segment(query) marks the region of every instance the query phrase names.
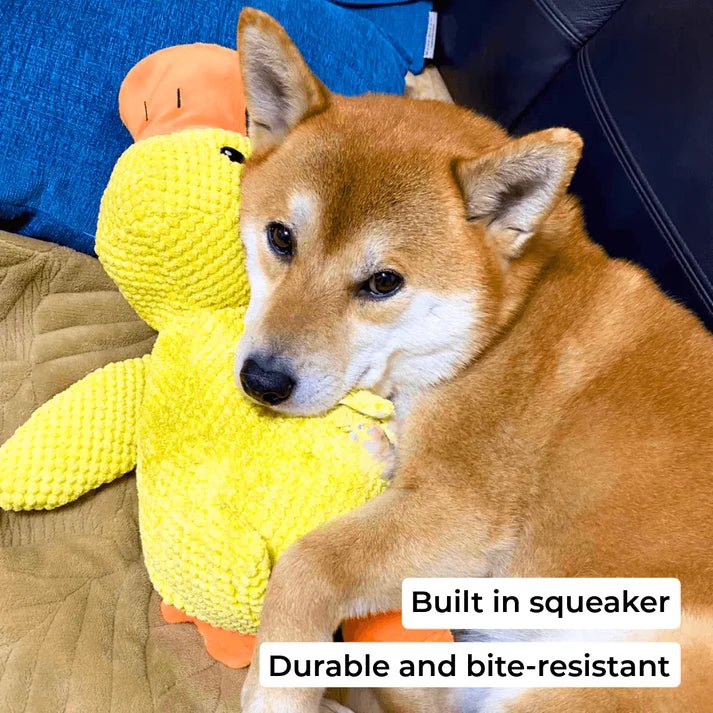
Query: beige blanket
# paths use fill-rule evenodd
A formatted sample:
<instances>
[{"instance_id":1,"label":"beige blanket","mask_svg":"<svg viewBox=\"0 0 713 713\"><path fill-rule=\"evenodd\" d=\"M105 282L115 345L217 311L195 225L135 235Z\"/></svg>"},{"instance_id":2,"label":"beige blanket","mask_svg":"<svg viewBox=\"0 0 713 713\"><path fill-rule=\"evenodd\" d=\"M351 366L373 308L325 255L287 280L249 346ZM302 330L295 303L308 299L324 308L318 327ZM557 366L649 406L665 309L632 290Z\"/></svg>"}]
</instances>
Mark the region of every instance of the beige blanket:
<instances>
[{"instance_id":1,"label":"beige blanket","mask_svg":"<svg viewBox=\"0 0 713 713\"><path fill-rule=\"evenodd\" d=\"M136 497L133 477L127 476L66 507L50 512L0 513L0 713L185 713L239 711L239 691L245 672L230 670L208 658L193 625L165 625L159 617L158 602L143 567L137 524ZM155 335L139 320L94 259L57 246L0 232L0 442L6 440L37 406L90 371L110 361L136 356L150 350Z\"/></svg>"}]
</instances>

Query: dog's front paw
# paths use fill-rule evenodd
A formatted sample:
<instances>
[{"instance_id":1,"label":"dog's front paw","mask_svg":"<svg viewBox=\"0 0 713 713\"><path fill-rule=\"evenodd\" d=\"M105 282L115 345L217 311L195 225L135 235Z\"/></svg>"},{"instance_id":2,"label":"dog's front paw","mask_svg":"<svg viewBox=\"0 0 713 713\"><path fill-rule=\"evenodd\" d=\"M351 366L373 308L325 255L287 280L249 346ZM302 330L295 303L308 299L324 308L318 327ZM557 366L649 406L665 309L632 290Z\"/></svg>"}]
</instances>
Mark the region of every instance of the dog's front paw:
<instances>
[{"instance_id":1,"label":"dog's front paw","mask_svg":"<svg viewBox=\"0 0 713 713\"><path fill-rule=\"evenodd\" d=\"M250 667L241 692L241 709L242 713L257 713L262 710L261 694L263 690L259 683L259 660L257 655L253 657L253 661Z\"/></svg>"},{"instance_id":2,"label":"dog's front paw","mask_svg":"<svg viewBox=\"0 0 713 713\"><path fill-rule=\"evenodd\" d=\"M361 423L356 429L350 432L350 438L361 445L372 457L383 465L385 473L385 477L390 478L396 465L396 452L394 444L389 438L383 428L376 426L367 427Z\"/></svg>"},{"instance_id":3,"label":"dog's front paw","mask_svg":"<svg viewBox=\"0 0 713 713\"><path fill-rule=\"evenodd\" d=\"M270 689L264 689L258 686L257 689L247 692L243 688L241 707L242 713L302 713L301 709L297 708L292 704L281 696L278 699L274 692Z\"/></svg>"},{"instance_id":4,"label":"dog's front paw","mask_svg":"<svg viewBox=\"0 0 713 713\"><path fill-rule=\"evenodd\" d=\"M243 687L241 699L241 707L242 713L352 713L348 709L332 701L321 701L321 692L317 689L264 688L259 683L258 663L254 660Z\"/></svg>"},{"instance_id":5,"label":"dog's front paw","mask_svg":"<svg viewBox=\"0 0 713 713\"><path fill-rule=\"evenodd\" d=\"M261 688L247 699L243 695L242 713L353 713L348 709L333 701L323 701L315 700L313 696L303 696L298 689L265 689Z\"/></svg>"},{"instance_id":6,"label":"dog's front paw","mask_svg":"<svg viewBox=\"0 0 713 713\"><path fill-rule=\"evenodd\" d=\"M353 713L352 710L330 699L324 699L319 702L317 708L312 704L289 695L283 696L284 689L280 689L281 693L274 694L272 689L262 689L248 702L242 702L242 713Z\"/></svg>"},{"instance_id":7,"label":"dog's front paw","mask_svg":"<svg viewBox=\"0 0 713 713\"><path fill-rule=\"evenodd\" d=\"M345 706L330 699L323 699L320 704L320 713L353 713L353 711Z\"/></svg>"}]
</instances>

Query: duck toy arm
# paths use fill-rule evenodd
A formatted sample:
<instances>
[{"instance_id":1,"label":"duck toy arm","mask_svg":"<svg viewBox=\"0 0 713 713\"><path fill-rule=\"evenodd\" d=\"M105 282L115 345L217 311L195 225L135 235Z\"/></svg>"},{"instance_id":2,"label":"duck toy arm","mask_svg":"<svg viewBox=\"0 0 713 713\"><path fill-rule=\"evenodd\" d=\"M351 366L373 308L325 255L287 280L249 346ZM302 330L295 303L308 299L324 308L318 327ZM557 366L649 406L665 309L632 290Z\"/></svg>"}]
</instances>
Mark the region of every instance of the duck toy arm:
<instances>
[{"instance_id":1,"label":"duck toy arm","mask_svg":"<svg viewBox=\"0 0 713 713\"><path fill-rule=\"evenodd\" d=\"M137 454L137 424L149 360L148 356L112 363L91 373L38 408L0 449L0 508L8 510L49 510L71 502L93 489L117 478L135 467Z\"/></svg>"}]
</instances>

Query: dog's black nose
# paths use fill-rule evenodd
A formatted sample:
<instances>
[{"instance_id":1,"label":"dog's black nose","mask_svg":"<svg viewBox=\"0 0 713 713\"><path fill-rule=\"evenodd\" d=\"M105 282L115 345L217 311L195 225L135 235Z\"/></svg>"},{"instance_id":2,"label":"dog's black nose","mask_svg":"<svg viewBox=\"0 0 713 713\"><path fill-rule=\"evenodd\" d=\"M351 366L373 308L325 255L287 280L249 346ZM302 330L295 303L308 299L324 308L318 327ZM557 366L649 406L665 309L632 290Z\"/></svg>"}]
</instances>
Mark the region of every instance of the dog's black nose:
<instances>
[{"instance_id":1,"label":"dog's black nose","mask_svg":"<svg viewBox=\"0 0 713 713\"><path fill-rule=\"evenodd\" d=\"M287 372L269 369L260 364L256 358L246 358L240 372L240 379L242 387L247 394L259 402L272 406L282 403L290 397L296 381Z\"/></svg>"}]
</instances>

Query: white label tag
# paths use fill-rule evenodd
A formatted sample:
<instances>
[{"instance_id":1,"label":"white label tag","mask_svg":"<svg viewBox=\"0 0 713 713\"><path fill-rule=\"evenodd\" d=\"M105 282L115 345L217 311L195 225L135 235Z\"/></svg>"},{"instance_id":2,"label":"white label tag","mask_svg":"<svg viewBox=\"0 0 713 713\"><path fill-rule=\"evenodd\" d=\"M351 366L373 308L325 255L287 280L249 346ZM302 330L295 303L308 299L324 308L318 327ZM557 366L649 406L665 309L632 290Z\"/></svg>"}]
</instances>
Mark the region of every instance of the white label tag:
<instances>
[{"instance_id":1,"label":"white label tag","mask_svg":"<svg viewBox=\"0 0 713 713\"><path fill-rule=\"evenodd\" d=\"M424 59L433 59L434 57L435 50L438 13L433 11L429 12L429 16L427 32L424 53Z\"/></svg>"}]
</instances>

